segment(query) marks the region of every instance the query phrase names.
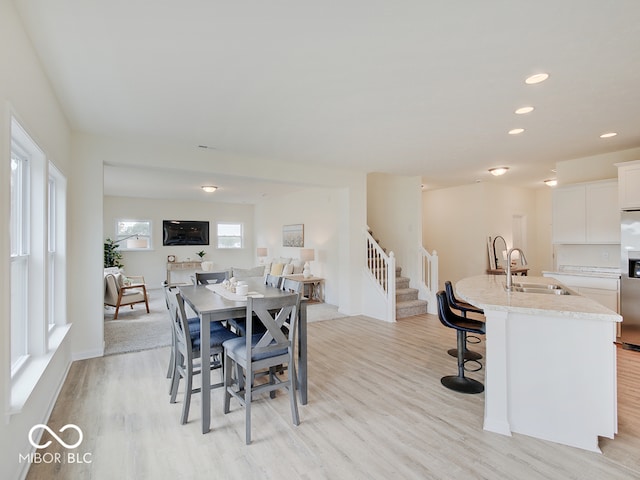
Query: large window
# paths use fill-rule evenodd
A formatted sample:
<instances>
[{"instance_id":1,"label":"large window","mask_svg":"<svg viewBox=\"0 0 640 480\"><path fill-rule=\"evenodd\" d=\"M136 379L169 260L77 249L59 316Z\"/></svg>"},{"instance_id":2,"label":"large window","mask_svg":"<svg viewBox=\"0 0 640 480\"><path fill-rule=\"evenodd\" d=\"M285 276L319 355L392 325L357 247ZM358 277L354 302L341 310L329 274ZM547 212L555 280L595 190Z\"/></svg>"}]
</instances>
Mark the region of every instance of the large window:
<instances>
[{"instance_id":1,"label":"large window","mask_svg":"<svg viewBox=\"0 0 640 480\"><path fill-rule=\"evenodd\" d=\"M47 241L47 258L48 276L47 291L48 299L47 303L48 307L47 314L49 329L57 325L66 323L66 305L65 301L66 293L66 265L65 261L66 247L66 179L62 174L53 164L49 163L48 196L48 209L47 226L48 230Z\"/></svg>"},{"instance_id":2,"label":"large window","mask_svg":"<svg viewBox=\"0 0 640 480\"><path fill-rule=\"evenodd\" d=\"M117 219L116 222L116 236L115 240L119 245L121 250L148 250L152 248L152 222L148 220Z\"/></svg>"},{"instance_id":3,"label":"large window","mask_svg":"<svg viewBox=\"0 0 640 480\"><path fill-rule=\"evenodd\" d=\"M12 141L11 156L11 214L10 218L11 260L11 359L12 371L16 371L26 360L28 356L28 283L29 249L29 164L27 151L14 141Z\"/></svg>"},{"instance_id":4,"label":"large window","mask_svg":"<svg viewBox=\"0 0 640 480\"><path fill-rule=\"evenodd\" d=\"M243 231L242 224L236 223L217 223L217 244L218 248L243 248Z\"/></svg>"},{"instance_id":5,"label":"large window","mask_svg":"<svg viewBox=\"0 0 640 480\"><path fill-rule=\"evenodd\" d=\"M10 236L11 267L10 272L10 342L11 376L15 375L30 363L30 358L45 354L51 348L49 335L56 325L66 323L66 275L64 258L66 241L66 182L63 175L47 161L43 152L16 120L12 119L11 125Z\"/></svg>"}]
</instances>

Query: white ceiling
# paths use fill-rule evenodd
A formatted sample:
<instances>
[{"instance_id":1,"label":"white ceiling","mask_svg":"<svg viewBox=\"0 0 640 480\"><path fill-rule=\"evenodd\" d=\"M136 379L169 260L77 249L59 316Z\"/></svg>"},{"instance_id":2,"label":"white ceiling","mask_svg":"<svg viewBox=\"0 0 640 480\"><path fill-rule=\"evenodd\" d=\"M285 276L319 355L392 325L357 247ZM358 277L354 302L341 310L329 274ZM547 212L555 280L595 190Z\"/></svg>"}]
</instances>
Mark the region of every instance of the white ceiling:
<instances>
[{"instance_id":1,"label":"white ceiling","mask_svg":"<svg viewBox=\"0 0 640 480\"><path fill-rule=\"evenodd\" d=\"M479 1L287 0L127 0L97 1L75 0L15 0L60 101L74 129L113 136L164 138L189 146L206 145L223 151L253 157L422 176L426 184L445 186L492 180L487 168L508 164L510 172L499 182L538 187L558 161L640 146L640 3L636 0L491 0ZM527 75L543 71L550 73L549 81L533 86L524 85ZM518 117L513 111L524 104L536 107L535 112ZM598 135L612 130L619 133L612 139L601 139ZM506 134L515 126L527 129L519 136Z\"/></svg>"}]
</instances>

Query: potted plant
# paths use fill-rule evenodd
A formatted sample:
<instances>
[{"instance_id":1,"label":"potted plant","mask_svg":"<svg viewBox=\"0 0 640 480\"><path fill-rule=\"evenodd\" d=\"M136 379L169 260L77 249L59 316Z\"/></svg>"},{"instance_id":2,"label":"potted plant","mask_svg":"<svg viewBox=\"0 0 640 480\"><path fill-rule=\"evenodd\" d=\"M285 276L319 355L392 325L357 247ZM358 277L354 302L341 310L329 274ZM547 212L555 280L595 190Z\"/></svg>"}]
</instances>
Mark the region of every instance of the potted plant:
<instances>
[{"instance_id":1,"label":"potted plant","mask_svg":"<svg viewBox=\"0 0 640 480\"><path fill-rule=\"evenodd\" d=\"M200 257L201 261L203 260L205 255L206 255L206 252L203 250L199 251L196 254Z\"/></svg>"},{"instance_id":2,"label":"potted plant","mask_svg":"<svg viewBox=\"0 0 640 480\"><path fill-rule=\"evenodd\" d=\"M118 250L119 246L113 239L107 238L104 244L104 268L115 267L119 268L123 268L122 259L122 253Z\"/></svg>"}]
</instances>

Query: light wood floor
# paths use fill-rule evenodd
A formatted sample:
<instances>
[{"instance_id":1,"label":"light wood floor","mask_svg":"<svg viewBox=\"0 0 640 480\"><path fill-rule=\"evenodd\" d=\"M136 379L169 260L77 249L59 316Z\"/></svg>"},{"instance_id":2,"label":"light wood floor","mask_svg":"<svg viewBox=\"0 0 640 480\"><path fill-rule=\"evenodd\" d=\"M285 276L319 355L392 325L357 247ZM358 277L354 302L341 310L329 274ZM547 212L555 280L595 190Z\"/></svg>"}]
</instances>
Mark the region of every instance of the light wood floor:
<instances>
[{"instance_id":1,"label":"light wood floor","mask_svg":"<svg viewBox=\"0 0 640 480\"><path fill-rule=\"evenodd\" d=\"M640 353L618 349L619 381L619 433L614 440L601 439L602 455L519 435L508 437L482 431L484 395L463 395L448 390L440 385L440 376L456 373L455 359L445 352L455 344L455 332L442 326L434 315L407 318L393 324L355 317L309 324L309 404L300 408L301 425L292 426L287 396L281 393L273 400L263 398L253 406L253 445L244 446L244 412L235 402L229 415L222 414L222 391L212 393L212 431L205 436L200 433L199 394L193 398L188 425L179 425L181 403L169 405L165 375L168 348L74 362L48 425L55 431L68 422L82 427L85 438L77 453L91 453L92 464L32 465L28 479L244 479L296 478L307 479L564 479L640 479ZM469 375L482 381L484 371ZM473 348L484 354L484 342ZM47 451L57 449L55 441Z\"/></svg>"}]
</instances>

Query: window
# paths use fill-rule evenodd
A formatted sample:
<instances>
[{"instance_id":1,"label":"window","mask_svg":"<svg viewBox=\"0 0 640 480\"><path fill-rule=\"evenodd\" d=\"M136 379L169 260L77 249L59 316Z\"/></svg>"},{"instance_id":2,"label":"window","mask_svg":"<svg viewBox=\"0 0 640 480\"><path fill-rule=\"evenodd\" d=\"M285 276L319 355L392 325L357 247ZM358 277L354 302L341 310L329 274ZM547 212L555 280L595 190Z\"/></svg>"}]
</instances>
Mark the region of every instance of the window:
<instances>
[{"instance_id":1,"label":"window","mask_svg":"<svg viewBox=\"0 0 640 480\"><path fill-rule=\"evenodd\" d=\"M47 284L48 288L47 293L47 316L49 329L55 326L55 277L56 243L56 179L50 174L48 182L48 206L47 227L48 225L47 252L48 280Z\"/></svg>"},{"instance_id":2,"label":"window","mask_svg":"<svg viewBox=\"0 0 640 480\"><path fill-rule=\"evenodd\" d=\"M25 362L28 356L28 282L29 248L29 169L28 153L12 140L11 155L11 194L10 233L11 263L11 363L13 373Z\"/></svg>"},{"instance_id":3,"label":"window","mask_svg":"<svg viewBox=\"0 0 640 480\"><path fill-rule=\"evenodd\" d=\"M66 304L64 300L66 296L66 266L65 262L66 240L66 179L62 174L53 164L49 162L48 194L47 239L47 265L48 269L47 276L47 314L49 329L66 323Z\"/></svg>"},{"instance_id":4,"label":"window","mask_svg":"<svg viewBox=\"0 0 640 480\"><path fill-rule=\"evenodd\" d=\"M152 247L151 237L152 227L152 222L149 220L140 220L118 219L116 222L116 234L115 242L119 244L121 250L150 250Z\"/></svg>"},{"instance_id":5,"label":"window","mask_svg":"<svg viewBox=\"0 0 640 480\"><path fill-rule=\"evenodd\" d=\"M16 120L11 118L10 195L10 342L11 376L16 379L21 377L18 372L29 371L32 365L37 369L39 364L30 359L41 357L58 345L61 337L54 332L56 326L66 323L66 270L65 261L66 239L66 179L46 158L43 152Z\"/></svg>"},{"instance_id":6,"label":"window","mask_svg":"<svg viewBox=\"0 0 640 480\"><path fill-rule=\"evenodd\" d=\"M243 231L242 224L236 223L217 223L217 244L218 248L243 248Z\"/></svg>"}]
</instances>

